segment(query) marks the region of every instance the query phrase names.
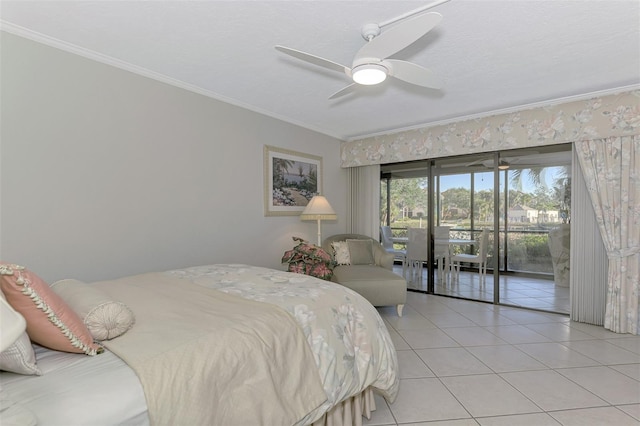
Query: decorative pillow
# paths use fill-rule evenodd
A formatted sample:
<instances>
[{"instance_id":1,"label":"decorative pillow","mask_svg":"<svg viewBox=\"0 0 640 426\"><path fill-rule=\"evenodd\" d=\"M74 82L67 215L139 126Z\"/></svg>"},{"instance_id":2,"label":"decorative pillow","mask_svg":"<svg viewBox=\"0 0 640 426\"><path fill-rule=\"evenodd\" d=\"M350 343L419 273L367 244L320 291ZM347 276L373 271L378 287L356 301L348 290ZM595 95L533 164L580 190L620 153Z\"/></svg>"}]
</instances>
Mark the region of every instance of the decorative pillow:
<instances>
[{"instance_id":1,"label":"decorative pillow","mask_svg":"<svg viewBox=\"0 0 640 426\"><path fill-rule=\"evenodd\" d=\"M82 353L94 355L103 351L102 347L93 342L93 338L77 314L39 277L25 268L14 264L0 263L0 287L10 305L25 318L27 325L27 333L32 341L51 349L65 352Z\"/></svg>"},{"instance_id":2,"label":"decorative pillow","mask_svg":"<svg viewBox=\"0 0 640 426\"><path fill-rule=\"evenodd\" d=\"M329 254L320 247L310 243L299 237L293 237L293 240L297 243L294 248L285 252L282 258L282 263L287 263L289 272L305 274L326 280L330 280L333 275L333 269L335 265Z\"/></svg>"},{"instance_id":3,"label":"decorative pillow","mask_svg":"<svg viewBox=\"0 0 640 426\"><path fill-rule=\"evenodd\" d=\"M131 328L135 321L135 316L128 306L121 302L114 301L104 291L74 279L68 279L55 282L51 286L54 292L60 296L75 312L82 320L94 339L99 341L112 339L123 334Z\"/></svg>"},{"instance_id":4,"label":"decorative pillow","mask_svg":"<svg viewBox=\"0 0 640 426\"><path fill-rule=\"evenodd\" d=\"M337 265L347 265L351 264L349 248L346 241L342 241L340 242L333 242L332 247L334 251L334 255Z\"/></svg>"},{"instance_id":5,"label":"decorative pillow","mask_svg":"<svg viewBox=\"0 0 640 426\"><path fill-rule=\"evenodd\" d=\"M39 368L37 367L35 354L29 338L25 330L12 345L0 353L0 370L27 375L40 375L42 374ZM6 300L6 299L0 291L0 297Z\"/></svg>"},{"instance_id":6,"label":"decorative pillow","mask_svg":"<svg viewBox=\"0 0 640 426\"><path fill-rule=\"evenodd\" d=\"M42 374L36 363L36 359L32 344L26 332L24 332L12 345L0 354L0 370L26 375L40 375Z\"/></svg>"},{"instance_id":7,"label":"decorative pillow","mask_svg":"<svg viewBox=\"0 0 640 426\"><path fill-rule=\"evenodd\" d=\"M367 240L349 239L345 242L347 242L350 258L353 265L370 265L375 263L374 259L373 250L373 244L372 240Z\"/></svg>"}]
</instances>

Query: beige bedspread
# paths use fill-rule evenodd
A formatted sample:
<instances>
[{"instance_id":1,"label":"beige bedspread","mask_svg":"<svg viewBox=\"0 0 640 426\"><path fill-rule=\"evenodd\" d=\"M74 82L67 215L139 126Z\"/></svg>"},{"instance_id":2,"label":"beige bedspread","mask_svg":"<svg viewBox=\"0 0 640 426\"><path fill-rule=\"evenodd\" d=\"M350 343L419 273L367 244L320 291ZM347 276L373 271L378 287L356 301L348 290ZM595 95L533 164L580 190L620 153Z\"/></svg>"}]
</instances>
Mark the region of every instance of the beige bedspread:
<instances>
[{"instance_id":1,"label":"beige bedspread","mask_svg":"<svg viewBox=\"0 0 640 426\"><path fill-rule=\"evenodd\" d=\"M105 342L105 346L126 361L138 375L145 391L151 422L156 425L292 425L326 402L327 397L320 380L313 356L303 333L290 315L277 306L248 300L204 287L161 273L150 273L92 284L131 307L136 316L136 325L121 337Z\"/></svg>"},{"instance_id":2,"label":"beige bedspread","mask_svg":"<svg viewBox=\"0 0 640 426\"><path fill-rule=\"evenodd\" d=\"M313 423L329 410L354 396L360 395L365 389L374 389L392 403L398 393L399 381L399 370L396 352L386 326L375 308L362 296L343 286L310 276L243 264L214 264L169 271L164 274L208 288L247 299L276 305L285 310L295 319L305 335L314 357L328 399L322 406L307 415L299 424L304 425Z\"/></svg>"}]
</instances>

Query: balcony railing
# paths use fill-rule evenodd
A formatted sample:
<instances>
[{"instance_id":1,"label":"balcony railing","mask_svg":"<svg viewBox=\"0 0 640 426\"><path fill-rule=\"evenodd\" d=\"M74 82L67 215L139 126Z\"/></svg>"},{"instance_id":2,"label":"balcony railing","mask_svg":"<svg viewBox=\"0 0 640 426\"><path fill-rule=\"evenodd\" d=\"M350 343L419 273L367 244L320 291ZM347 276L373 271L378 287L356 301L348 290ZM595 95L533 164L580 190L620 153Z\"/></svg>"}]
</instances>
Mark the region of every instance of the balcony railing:
<instances>
[{"instance_id":1,"label":"balcony railing","mask_svg":"<svg viewBox=\"0 0 640 426\"><path fill-rule=\"evenodd\" d=\"M500 230L500 271L520 272L549 275L553 273L553 265L548 243L548 236L549 230L543 229L527 230L521 229ZM451 238L462 239L477 238L481 231L480 229L457 228L453 227L450 231ZM488 265L491 270L496 246L493 242L493 232L491 228L490 240L488 250ZM402 238L407 236L407 227L392 227L393 237ZM473 250L473 248L454 247L454 251ZM404 243L395 243L399 246ZM506 252L505 248L505 236L506 238Z\"/></svg>"}]
</instances>

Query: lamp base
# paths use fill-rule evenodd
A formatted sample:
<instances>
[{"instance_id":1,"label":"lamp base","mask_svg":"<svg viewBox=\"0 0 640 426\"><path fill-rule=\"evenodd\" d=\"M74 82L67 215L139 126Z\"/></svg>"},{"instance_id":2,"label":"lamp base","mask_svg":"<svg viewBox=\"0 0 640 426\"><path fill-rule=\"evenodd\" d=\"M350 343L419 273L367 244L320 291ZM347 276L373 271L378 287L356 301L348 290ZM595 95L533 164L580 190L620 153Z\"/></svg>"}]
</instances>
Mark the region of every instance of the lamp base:
<instances>
[{"instance_id":1,"label":"lamp base","mask_svg":"<svg viewBox=\"0 0 640 426\"><path fill-rule=\"evenodd\" d=\"M321 221L319 218L317 221L317 237L318 241L317 246L319 246L320 247L322 242L321 239Z\"/></svg>"}]
</instances>

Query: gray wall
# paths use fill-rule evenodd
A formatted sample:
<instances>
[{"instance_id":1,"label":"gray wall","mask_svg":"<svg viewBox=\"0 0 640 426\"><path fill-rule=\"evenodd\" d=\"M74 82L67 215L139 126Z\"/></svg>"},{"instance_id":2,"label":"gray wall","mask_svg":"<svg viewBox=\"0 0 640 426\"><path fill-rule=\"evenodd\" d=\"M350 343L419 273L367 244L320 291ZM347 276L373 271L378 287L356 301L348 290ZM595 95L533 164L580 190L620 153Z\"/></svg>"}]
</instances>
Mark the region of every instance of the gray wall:
<instances>
[{"instance_id":1,"label":"gray wall","mask_svg":"<svg viewBox=\"0 0 640 426\"><path fill-rule=\"evenodd\" d=\"M324 192L338 214L338 222L323 224L323 236L345 231L347 172L339 167L339 140L7 33L1 33L0 259L26 265L48 281L72 277L90 282L144 272L213 263L244 263L281 269L280 256L293 245L293 234L315 241L316 223L299 221L298 217L264 217L263 212L263 145L268 144L324 157Z\"/></svg>"}]
</instances>

